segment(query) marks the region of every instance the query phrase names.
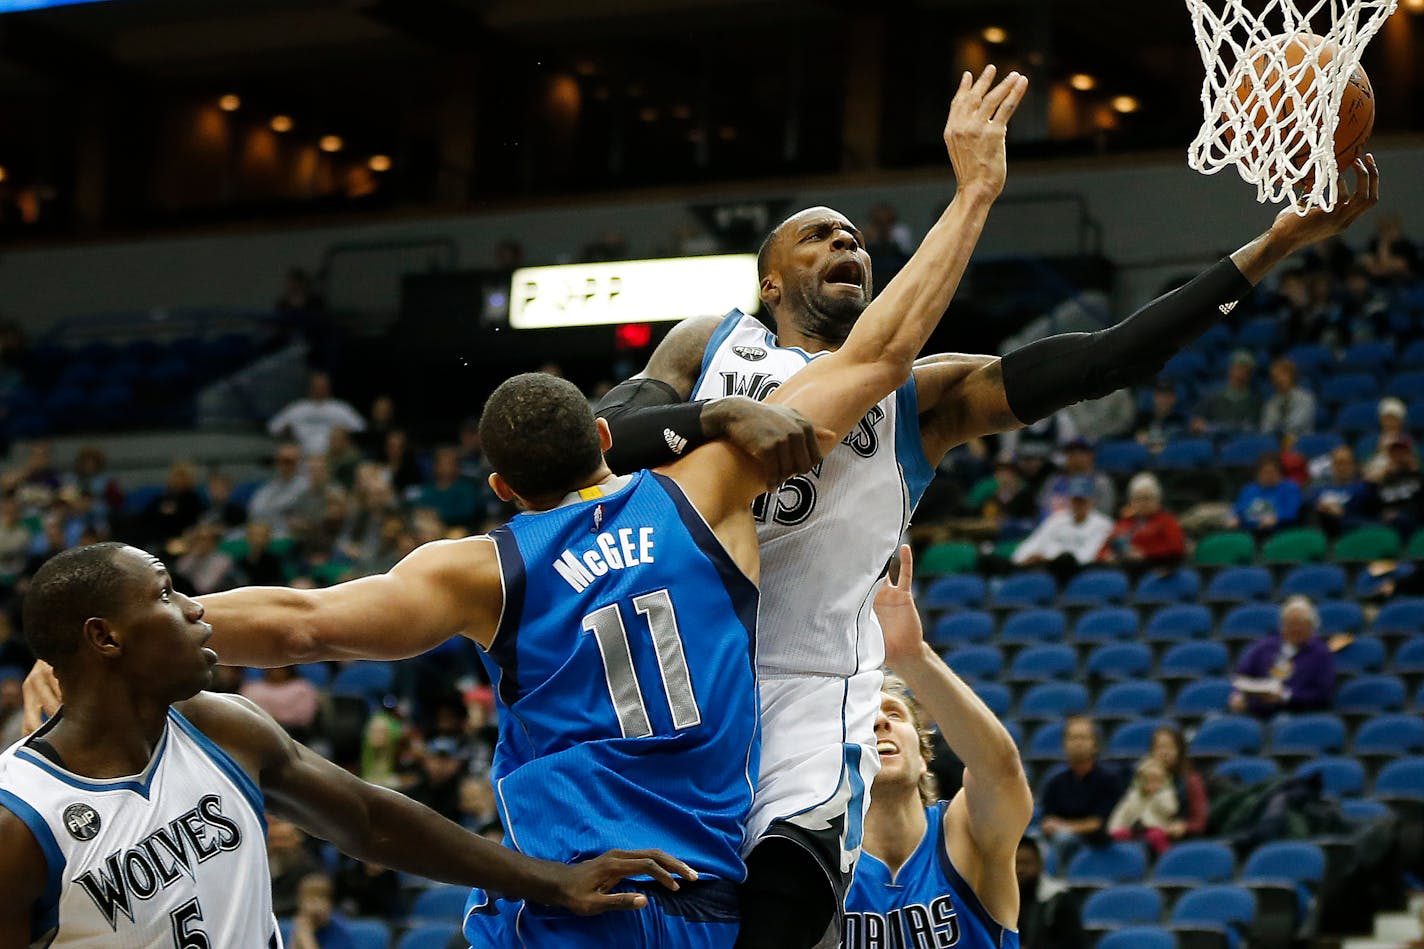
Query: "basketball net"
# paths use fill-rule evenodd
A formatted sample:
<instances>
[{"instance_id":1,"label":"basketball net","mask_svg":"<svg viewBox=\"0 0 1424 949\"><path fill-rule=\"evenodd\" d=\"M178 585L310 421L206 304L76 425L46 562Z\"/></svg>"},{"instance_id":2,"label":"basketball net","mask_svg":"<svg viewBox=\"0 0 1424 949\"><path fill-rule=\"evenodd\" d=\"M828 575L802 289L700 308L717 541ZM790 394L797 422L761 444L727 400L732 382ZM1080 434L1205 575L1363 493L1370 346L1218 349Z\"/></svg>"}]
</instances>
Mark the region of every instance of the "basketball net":
<instances>
[{"instance_id":1,"label":"basketball net","mask_svg":"<svg viewBox=\"0 0 1424 949\"><path fill-rule=\"evenodd\" d=\"M1338 197L1338 174L1334 143L1343 93L1366 45L1397 6L1398 0L1186 0L1206 72L1201 95L1205 120L1189 151L1189 166L1208 176L1234 165L1242 179L1257 186L1257 202L1288 203L1303 216L1312 206L1332 210ZM1292 43L1278 41L1280 36L1314 32L1338 45L1339 51L1328 63L1320 64L1313 46L1291 67L1285 55Z\"/></svg>"}]
</instances>

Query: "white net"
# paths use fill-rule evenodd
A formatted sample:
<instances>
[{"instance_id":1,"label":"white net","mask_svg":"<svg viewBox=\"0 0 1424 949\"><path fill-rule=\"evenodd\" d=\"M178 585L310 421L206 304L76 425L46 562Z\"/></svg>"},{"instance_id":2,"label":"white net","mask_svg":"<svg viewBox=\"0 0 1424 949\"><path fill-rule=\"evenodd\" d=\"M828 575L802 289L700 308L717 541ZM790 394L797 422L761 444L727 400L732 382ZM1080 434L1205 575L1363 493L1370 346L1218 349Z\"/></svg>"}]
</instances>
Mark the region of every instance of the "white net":
<instances>
[{"instance_id":1,"label":"white net","mask_svg":"<svg viewBox=\"0 0 1424 949\"><path fill-rule=\"evenodd\" d=\"M1333 208L1339 194L1335 140L1342 99L1366 45L1397 6L1398 0L1186 0L1206 72L1202 92L1204 123L1189 152L1189 166L1208 175L1233 165L1244 180L1257 186L1257 201L1287 202L1301 215L1312 207Z\"/></svg>"}]
</instances>

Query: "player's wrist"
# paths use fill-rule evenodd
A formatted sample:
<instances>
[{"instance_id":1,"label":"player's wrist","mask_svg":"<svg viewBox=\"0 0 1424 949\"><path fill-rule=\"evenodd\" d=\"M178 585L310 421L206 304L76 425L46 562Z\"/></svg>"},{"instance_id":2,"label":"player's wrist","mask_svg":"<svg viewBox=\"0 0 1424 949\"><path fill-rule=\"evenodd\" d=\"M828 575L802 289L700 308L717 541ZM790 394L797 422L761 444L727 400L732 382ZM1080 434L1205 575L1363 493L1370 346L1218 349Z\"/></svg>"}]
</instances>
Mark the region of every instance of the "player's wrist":
<instances>
[{"instance_id":1,"label":"player's wrist","mask_svg":"<svg viewBox=\"0 0 1424 949\"><path fill-rule=\"evenodd\" d=\"M740 408L737 403L742 397L730 396L702 403L700 418L703 438L710 440L724 439L731 425L739 415Z\"/></svg>"}]
</instances>

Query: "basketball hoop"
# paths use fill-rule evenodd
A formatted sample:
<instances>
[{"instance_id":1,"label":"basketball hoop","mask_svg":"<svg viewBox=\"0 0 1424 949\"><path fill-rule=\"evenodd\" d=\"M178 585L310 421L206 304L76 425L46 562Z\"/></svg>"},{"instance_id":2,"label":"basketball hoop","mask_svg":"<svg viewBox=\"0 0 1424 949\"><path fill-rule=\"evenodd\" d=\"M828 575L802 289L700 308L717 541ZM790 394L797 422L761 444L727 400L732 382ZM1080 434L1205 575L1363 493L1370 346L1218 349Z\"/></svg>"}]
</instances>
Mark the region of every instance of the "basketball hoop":
<instances>
[{"instance_id":1,"label":"basketball hoop","mask_svg":"<svg viewBox=\"0 0 1424 949\"><path fill-rule=\"evenodd\" d=\"M1242 179L1256 186L1258 202L1288 203L1300 215L1315 207L1332 210L1338 197L1337 134L1342 101L1365 47L1396 7L1398 0L1186 0L1206 74L1202 89L1204 124L1189 150L1189 167L1209 175L1234 165Z\"/></svg>"}]
</instances>

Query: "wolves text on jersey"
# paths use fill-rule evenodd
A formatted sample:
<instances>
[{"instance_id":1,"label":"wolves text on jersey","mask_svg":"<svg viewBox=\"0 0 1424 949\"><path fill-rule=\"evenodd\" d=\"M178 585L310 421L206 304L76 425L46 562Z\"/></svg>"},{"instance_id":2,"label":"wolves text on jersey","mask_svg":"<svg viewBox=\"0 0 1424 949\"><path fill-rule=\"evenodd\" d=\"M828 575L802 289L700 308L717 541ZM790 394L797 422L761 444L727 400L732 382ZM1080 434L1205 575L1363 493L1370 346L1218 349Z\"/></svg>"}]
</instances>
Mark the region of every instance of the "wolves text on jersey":
<instances>
[{"instance_id":1,"label":"wolves text on jersey","mask_svg":"<svg viewBox=\"0 0 1424 949\"><path fill-rule=\"evenodd\" d=\"M768 373L757 373L745 374L733 372L722 372L724 396L746 396L758 401L763 401L782 384ZM872 457L878 449L880 440L877 425L886 418L885 410L879 405L875 405L841 442L853 450L858 456L866 458Z\"/></svg>"},{"instance_id":2,"label":"wolves text on jersey","mask_svg":"<svg viewBox=\"0 0 1424 949\"><path fill-rule=\"evenodd\" d=\"M244 839L238 823L223 814L221 797L211 794L203 797L196 807L177 817L133 846L115 851L105 858L103 866L90 870L75 880L87 893L115 931L120 911L133 923L134 919L132 897L144 902L179 880L182 875L195 879L195 864L203 864L219 853L237 849Z\"/></svg>"},{"instance_id":3,"label":"wolves text on jersey","mask_svg":"<svg viewBox=\"0 0 1424 949\"><path fill-rule=\"evenodd\" d=\"M928 904L915 904L896 908L883 915L871 912L846 912L844 917L842 949L949 949L960 941L960 928L952 897L944 894Z\"/></svg>"},{"instance_id":4,"label":"wolves text on jersey","mask_svg":"<svg viewBox=\"0 0 1424 949\"><path fill-rule=\"evenodd\" d=\"M612 571L654 562L653 527L636 528L630 528L619 528L616 533L604 532L597 536L594 546L577 555L566 548L552 565L561 577L577 592L581 593L598 578Z\"/></svg>"}]
</instances>

